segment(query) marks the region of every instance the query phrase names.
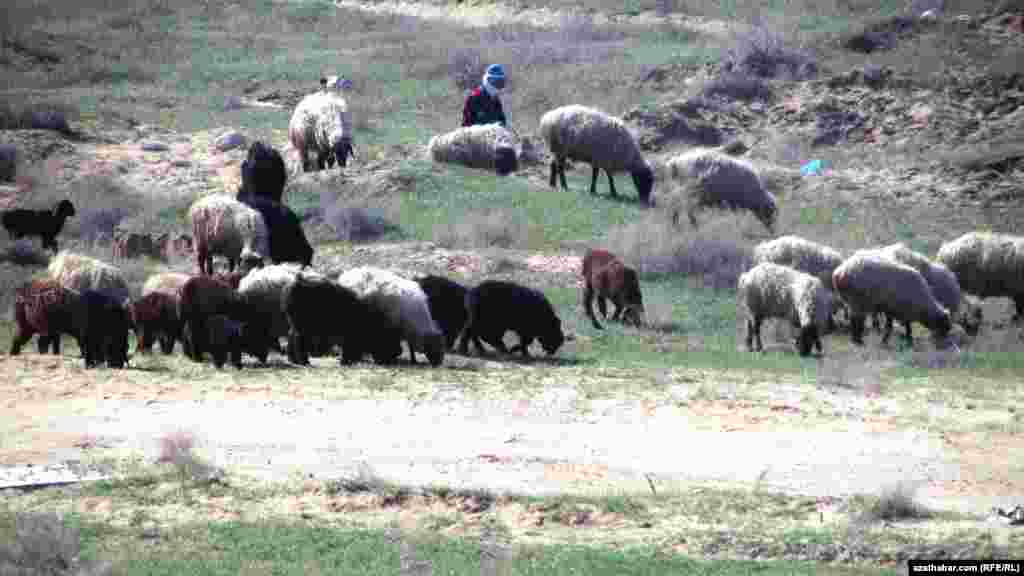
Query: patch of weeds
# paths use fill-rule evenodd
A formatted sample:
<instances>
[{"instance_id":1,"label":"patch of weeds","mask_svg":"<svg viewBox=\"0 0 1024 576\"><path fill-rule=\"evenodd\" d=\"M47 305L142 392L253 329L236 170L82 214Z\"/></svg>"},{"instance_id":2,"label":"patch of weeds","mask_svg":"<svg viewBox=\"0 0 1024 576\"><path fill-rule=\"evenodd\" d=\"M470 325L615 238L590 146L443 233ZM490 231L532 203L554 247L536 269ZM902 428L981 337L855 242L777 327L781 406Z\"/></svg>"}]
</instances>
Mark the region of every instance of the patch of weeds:
<instances>
[{"instance_id":1,"label":"patch of weeds","mask_svg":"<svg viewBox=\"0 0 1024 576\"><path fill-rule=\"evenodd\" d=\"M385 507L400 505L413 494L412 489L392 482L378 475L368 464L362 463L355 474L351 476L330 481L326 483L325 490L328 495L370 493L381 497L381 505Z\"/></svg>"},{"instance_id":2,"label":"patch of weeds","mask_svg":"<svg viewBox=\"0 0 1024 576\"><path fill-rule=\"evenodd\" d=\"M179 431L164 436L159 439L159 455L156 462L170 464L181 482L202 482L215 480L223 476L223 472L214 466L204 461L194 452L195 444L195 437L187 432Z\"/></svg>"},{"instance_id":3,"label":"patch of weeds","mask_svg":"<svg viewBox=\"0 0 1024 576\"><path fill-rule=\"evenodd\" d=\"M396 223L399 216L400 206L399 202L386 202L382 205L372 206L367 203L353 205L345 203L337 197L333 198L324 194L321 198L320 214L323 219L334 231L336 235L335 239L356 243L371 242L400 232L400 228Z\"/></svg>"},{"instance_id":4,"label":"patch of weeds","mask_svg":"<svg viewBox=\"0 0 1024 576\"><path fill-rule=\"evenodd\" d=\"M917 520L929 518L934 514L921 504L915 501L913 488L905 484L901 483L895 485L884 487L878 495L855 498L851 504L851 508L861 510L856 519L863 522L889 522L903 520Z\"/></svg>"},{"instance_id":5,"label":"patch of weeds","mask_svg":"<svg viewBox=\"0 0 1024 576\"><path fill-rule=\"evenodd\" d=\"M608 231L608 243L612 250L633 264L642 278L650 279L672 275L699 276L706 285L716 289L734 289L740 275L751 267L752 261L752 249L741 236L743 228L736 226L736 216L718 218L696 230L685 230L683 226L675 227L660 215L649 214L645 218Z\"/></svg>"},{"instance_id":6,"label":"patch of weeds","mask_svg":"<svg viewBox=\"0 0 1024 576\"><path fill-rule=\"evenodd\" d=\"M79 530L55 515L30 513L0 516L0 574L7 576L38 576L107 575L111 573L111 565L102 563L87 563L80 558L81 546L81 535Z\"/></svg>"},{"instance_id":7,"label":"patch of weeds","mask_svg":"<svg viewBox=\"0 0 1024 576\"><path fill-rule=\"evenodd\" d=\"M761 77L740 72L726 72L708 80L701 89L701 96L708 98L718 97L748 102L757 100L762 101L769 101L772 96L771 86Z\"/></svg>"},{"instance_id":8,"label":"patch of weeds","mask_svg":"<svg viewBox=\"0 0 1024 576\"><path fill-rule=\"evenodd\" d=\"M580 526L589 524L595 508L579 498L569 495L559 495L552 498L543 500L537 508L541 515L538 520L538 524L552 522L568 526Z\"/></svg>"},{"instance_id":9,"label":"patch of weeds","mask_svg":"<svg viewBox=\"0 0 1024 576\"><path fill-rule=\"evenodd\" d=\"M763 26L755 25L747 31L736 36L733 47L727 51L722 67L725 71L750 75L763 78L779 78L803 80L815 77L818 72L818 67L813 58L808 52L789 47L782 35Z\"/></svg>"},{"instance_id":10,"label":"patch of weeds","mask_svg":"<svg viewBox=\"0 0 1024 576\"><path fill-rule=\"evenodd\" d=\"M618 514L629 517L647 516L648 510L645 504L641 501L627 495L615 495L606 497L600 500L602 510L608 513Z\"/></svg>"},{"instance_id":11,"label":"patch of weeds","mask_svg":"<svg viewBox=\"0 0 1024 576\"><path fill-rule=\"evenodd\" d=\"M439 245L446 248L460 247L467 248L480 248L497 247L504 248L525 247L529 240L529 228L525 220L517 214L501 209L469 212L457 220L435 226L433 240Z\"/></svg>"}]
</instances>

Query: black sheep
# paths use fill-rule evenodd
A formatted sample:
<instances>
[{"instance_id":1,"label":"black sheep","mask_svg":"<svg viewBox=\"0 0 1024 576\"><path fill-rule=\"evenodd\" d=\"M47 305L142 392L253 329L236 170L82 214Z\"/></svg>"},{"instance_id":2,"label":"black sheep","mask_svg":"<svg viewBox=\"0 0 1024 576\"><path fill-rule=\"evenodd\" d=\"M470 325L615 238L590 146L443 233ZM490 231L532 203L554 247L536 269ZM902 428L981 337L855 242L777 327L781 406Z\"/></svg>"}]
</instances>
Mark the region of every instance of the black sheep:
<instances>
[{"instance_id":1,"label":"black sheep","mask_svg":"<svg viewBox=\"0 0 1024 576\"><path fill-rule=\"evenodd\" d=\"M503 353L509 353L502 340L506 331L516 332L521 342L512 348L511 352L520 351L525 358L529 356L528 348L534 339L538 339L547 354L552 355L561 347L565 340L560 321L550 303L541 292L511 282L488 280L467 292L465 303L469 317L461 336L460 353L468 354L468 341L472 340L478 351L483 352L482 340Z\"/></svg>"},{"instance_id":2,"label":"black sheep","mask_svg":"<svg viewBox=\"0 0 1024 576\"><path fill-rule=\"evenodd\" d=\"M281 155L275 148L260 141L254 141L250 147L246 158L241 165L241 184L237 194L237 199L241 201L247 196L253 196L265 198L281 203L287 178L287 172L284 160Z\"/></svg>"},{"instance_id":3,"label":"black sheep","mask_svg":"<svg viewBox=\"0 0 1024 576\"><path fill-rule=\"evenodd\" d=\"M207 338L206 343L212 356L215 367L219 369L223 367L229 355L232 363L238 369L242 369L242 351L246 347L246 325L221 314L210 317L206 320Z\"/></svg>"},{"instance_id":4,"label":"black sheep","mask_svg":"<svg viewBox=\"0 0 1024 576\"><path fill-rule=\"evenodd\" d=\"M96 366L105 361L110 368L123 368L128 362L128 344L131 321L128 310L121 301L105 293L94 290L83 290L81 294L82 308L86 317L77 326L84 332L80 340L84 348L86 368Z\"/></svg>"},{"instance_id":5,"label":"black sheep","mask_svg":"<svg viewBox=\"0 0 1024 576\"><path fill-rule=\"evenodd\" d=\"M429 275L417 279L416 281L427 295L430 314L444 333L448 350L452 349L460 333L468 320L468 313L465 305L466 287L445 277Z\"/></svg>"},{"instance_id":6,"label":"black sheep","mask_svg":"<svg viewBox=\"0 0 1024 576\"><path fill-rule=\"evenodd\" d=\"M380 309L358 297L355 292L329 280L308 279L301 276L286 291L283 298L285 312L290 324L288 354L291 361L297 364L308 364L311 349L327 346L340 345L342 349L341 364L348 365L359 361L367 354L371 355L377 364L393 364L401 354L401 332Z\"/></svg>"},{"instance_id":7,"label":"black sheep","mask_svg":"<svg viewBox=\"0 0 1024 576\"><path fill-rule=\"evenodd\" d=\"M26 236L41 236L43 248L50 248L56 252L58 248L56 237L62 229L67 218L77 214L73 205L69 200L63 199L51 210L13 209L3 211L0 217L0 222L12 238L16 240Z\"/></svg>"},{"instance_id":8,"label":"black sheep","mask_svg":"<svg viewBox=\"0 0 1024 576\"><path fill-rule=\"evenodd\" d=\"M258 211L263 217L269 234L270 254L270 260L274 263L294 262L307 266L311 265L314 254L314 250L305 235L299 218L290 208L285 205L263 197L248 195L239 196L238 200Z\"/></svg>"}]
</instances>

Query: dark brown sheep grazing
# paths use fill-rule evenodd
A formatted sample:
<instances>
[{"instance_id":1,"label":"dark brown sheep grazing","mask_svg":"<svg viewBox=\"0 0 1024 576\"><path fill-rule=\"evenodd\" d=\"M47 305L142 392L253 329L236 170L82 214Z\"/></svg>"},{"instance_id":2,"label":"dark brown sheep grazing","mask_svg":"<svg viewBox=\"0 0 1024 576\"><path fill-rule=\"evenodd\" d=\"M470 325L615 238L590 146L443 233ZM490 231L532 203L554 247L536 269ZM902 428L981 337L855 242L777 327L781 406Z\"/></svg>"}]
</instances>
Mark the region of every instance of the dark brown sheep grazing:
<instances>
[{"instance_id":1,"label":"dark brown sheep grazing","mask_svg":"<svg viewBox=\"0 0 1024 576\"><path fill-rule=\"evenodd\" d=\"M465 306L466 287L449 279L439 276L429 275L417 279L416 281L427 295L430 314L444 333L448 350L452 349L468 318L468 313Z\"/></svg>"},{"instance_id":2,"label":"dark brown sheep grazing","mask_svg":"<svg viewBox=\"0 0 1024 576\"><path fill-rule=\"evenodd\" d=\"M203 353L208 350L207 340L208 334L207 321L210 317L221 314L244 322L245 308L243 300L229 284L207 276L196 276L189 279L181 288L178 306L178 314L185 334L186 354L193 360L200 363L203 359ZM266 361L268 352L260 356L261 363Z\"/></svg>"},{"instance_id":3,"label":"dark brown sheep grazing","mask_svg":"<svg viewBox=\"0 0 1024 576\"><path fill-rule=\"evenodd\" d=\"M122 368L128 363L128 336L131 326L131 322L128 312L122 301L106 293L94 290L81 291L80 320L76 320L76 326L83 335L79 340L84 346L85 363L87 368L96 366L105 361L110 368Z\"/></svg>"},{"instance_id":4,"label":"dark brown sheep grazing","mask_svg":"<svg viewBox=\"0 0 1024 576\"><path fill-rule=\"evenodd\" d=\"M208 318L206 322L207 332L207 345L213 357L213 361L216 368L222 368L229 355L234 366L238 369L242 369L242 351L244 346L245 330L245 325L224 315L219 314Z\"/></svg>"},{"instance_id":5,"label":"dark brown sheep grazing","mask_svg":"<svg viewBox=\"0 0 1024 576\"><path fill-rule=\"evenodd\" d=\"M327 348L338 346L342 347L341 364L346 365L358 362L367 354L371 355L376 363L384 365L393 364L401 354L402 332L376 304L359 298L354 291L329 280L309 280L300 275L296 282L287 288L283 297L284 309L290 323L288 354L291 362L302 365L309 364L309 356L316 347Z\"/></svg>"},{"instance_id":6,"label":"dark brown sheep grazing","mask_svg":"<svg viewBox=\"0 0 1024 576\"><path fill-rule=\"evenodd\" d=\"M14 311L16 330L9 353L17 356L24 345L34 335L39 334L39 352L43 354L50 345L54 354L60 354L60 334L67 334L74 337L82 348L81 334L76 324L75 316L80 305L80 293L64 288L55 280L46 278L31 280L16 289Z\"/></svg>"},{"instance_id":7,"label":"dark brown sheep grazing","mask_svg":"<svg viewBox=\"0 0 1024 576\"><path fill-rule=\"evenodd\" d=\"M626 267L619 258L607 251L600 249L592 249L587 252L582 262L582 272L584 283L584 305L586 314L596 329L603 329L596 319L592 309L593 300L596 294L598 308L604 318L607 318L605 299L610 299L616 308L611 319L631 322L638 326L643 326L644 308L637 273L632 268Z\"/></svg>"},{"instance_id":8,"label":"dark brown sheep grazing","mask_svg":"<svg viewBox=\"0 0 1024 576\"><path fill-rule=\"evenodd\" d=\"M152 292L129 304L129 313L137 338L136 349L140 352L145 353L151 350L154 341L159 338L161 349L164 354L171 354L176 340L182 340L182 328L177 309L178 298L162 292Z\"/></svg>"},{"instance_id":9,"label":"dark brown sheep grazing","mask_svg":"<svg viewBox=\"0 0 1024 576\"><path fill-rule=\"evenodd\" d=\"M62 200L51 210L12 209L3 211L0 217L0 221L12 239L16 240L26 236L41 236L43 249L50 248L55 252L59 249L55 238L62 229L67 218L76 215L74 206L68 199Z\"/></svg>"}]
</instances>

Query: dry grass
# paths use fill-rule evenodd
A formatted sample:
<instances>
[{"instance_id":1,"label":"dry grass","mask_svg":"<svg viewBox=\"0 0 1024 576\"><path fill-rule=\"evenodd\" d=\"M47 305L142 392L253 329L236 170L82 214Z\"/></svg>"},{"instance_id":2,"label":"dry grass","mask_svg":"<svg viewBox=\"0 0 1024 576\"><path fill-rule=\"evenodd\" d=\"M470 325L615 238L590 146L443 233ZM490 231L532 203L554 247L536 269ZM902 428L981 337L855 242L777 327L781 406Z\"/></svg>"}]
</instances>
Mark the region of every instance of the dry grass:
<instances>
[{"instance_id":1,"label":"dry grass","mask_svg":"<svg viewBox=\"0 0 1024 576\"><path fill-rule=\"evenodd\" d=\"M173 467L178 478L183 482L198 482L216 479L223 476L223 471L205 461L195 453L196 445L195 437L187 431L178 431L158 438L159 452L156 462L169 464Z\"/></svg>"},{"instance_id":2,"label":"dry grass","mask_svg":"<svg viewBox=\"0 0 1024 576\"><path fill-rule=\"evenodd\" d=\"M503 209L494 209L483 212L470 212L456 221L439 224L434 227L434 241L439 245L446 248L526 248L529 242L529 225L519 214Z\"/></svg>"}]
</instances>

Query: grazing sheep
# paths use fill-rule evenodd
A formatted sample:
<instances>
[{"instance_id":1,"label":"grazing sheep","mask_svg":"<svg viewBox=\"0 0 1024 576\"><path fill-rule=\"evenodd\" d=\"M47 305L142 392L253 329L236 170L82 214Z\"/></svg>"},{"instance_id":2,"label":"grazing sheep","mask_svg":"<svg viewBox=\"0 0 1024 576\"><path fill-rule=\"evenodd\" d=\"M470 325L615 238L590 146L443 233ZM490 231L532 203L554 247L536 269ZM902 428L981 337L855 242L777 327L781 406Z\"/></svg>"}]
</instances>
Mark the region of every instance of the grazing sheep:
<instances>
[{"instance_id":1,"label":"grazing sheep","mask_svg":"<svg viewBox=\"0 0 1024 576\"><path fill-rule=\"evenodd\" d=\"M593 312L593 300L596 295L598 308L604 318L607 318L606 299L610 299L616 308L611 319L618 321L620 317L625 321L631 321L638 327L643 325L644 309L637 273L634 269L625 266L621 260L610 252L600 249L591 249L585 254L582 264L582 273L584 284L583 300L586 316L590 319L596 329L602 329Z\"/></svg>"},{"instance_id":2,"label":"grazing sheep","mask_svg":"<svg viewBox=\"0 0 1024 576\"><path fill-rule=\"evenodd\" d=\"M968 334L976 336L982 322L982 312L975 300L965 298L956 275L944 265L932 261L923 254L914 251L901 242L870 251L858 251L858 253L873 252L884 258L888 258L915 269L924 277L937 301L949 311L954 322L961 325Z\"/></svg>"},{"instance_id":3,"label":"grazing sheep","mask_svg":"<svg viewBox=\"0 0 1024 576\"><path fill-rule=\"evenodd\" d=\"M521 342L512 348L511 352L520 351L525 358L529 356L528 347L537 338L547 354L552 356L566 340L561 328L561 323L550 303L541 292L507 281L487 280L467 292L466 305L469 315L469 319L460 337L460 353L468 355L468 344L471 339L478 351L484 353L481 339L503 353L509 352L503 341L505 331L514 331L518 336Z\"/></svg>"},{"instance_id":4,"label":"grazing sheep","mask_svg":"<svg viewBox=\"0 0 1024 576\"><path fill-rule=\"evenodd\" d=\"M444 334L448 350L452 349L468 318L468 314L465 307L466 287L445 277L431 275L418 278L416 281L427 296L430 313Z\"/></svg>"},{"instance_id":5,"label":"grazing sheep","mask_svg":"<svg viewBox=\"0 0 1024 576\"><path fill-rule=\"evenodd\" d=\"M459 164L471 168L494 171L499 175L506 175L518 169L518 160L517 151L519 147L518 138L509 130L497 124L486 124L458 128L450 132L434 136L428 143L428 149L434 162Z\"/></svg>"},{"instance_id":6,"label":"grazing sheep","mask_svg":"<svg viewBox=\"0 0 1024 576\"><path fill-rule=\"evenodd\" d=\"M141 291L142 297L154 292L163 293L177 298L180 292L181 287L192 277L188 274L175 272L161 272L149 276L144 283Z\"/></svg>"},{"instance_id":7,"label":"grazing sheep","mask_svg":"<svg viewBox=\"0 0 1024 576\"><path fill-rule=\"evenodd\" d=\"M105 361L109 367L122 368L127 363L128 335L130 320L121 302L103 293L93 290L77 291L66 288L52 278L38 278L27 282L15 290L15 311L16 331L10 351L10 355L18 355L23 345L35 334L39 334L39 352L44 353L51 344L53 354L60 354L60 334L69 334L75 338L84 357L87 369Z\"/></svg>"},{"instance_id":8,"label":"grazing sheep","mask_svg":"<svg viewBox=\"0 0 1024 576\"><path fill-rule=\"evenodd\" d=\"M293 147L300 153L304 172L332 168L336 160L340 168L346 166L348 156L353 153L353 121L346 101L338 92L324 90L305 96L295 108L289 124L289 139ZM315 166L311 158L311 154L315 155Z\"/></svg>"},{"instance_id":9,"label":"grazing sheep","mask_svg":"<svg viewBox=\"0 0 1024 576\"><path fill-rule=\"evenodd\" d=\"M403 278L389 271L373 267L359 267L341 274L338 278L339 284L352 290L365 301L373 302L386 312L393 323L400 327L402 336L407 345L411 362L416 363L416 351L426 355L432 366L439 366L443 360L445 345L444 335L431 315L427 295L416 281Z\"/></svg>"},{"instance_id":10,"label":"grazing sheep","mask_svg":"<svg viewBox=\"0 0 1024 576\"><path fill-rule=\"evenodd\" d=\"M970 232L942 245L935 259L955 274L962 290L983 299L993 297L1007 297L1013 299L1015 306L1014 322L1024 319L1024 236L984 232Z\"/></svg>"},{"instance_id":11,"label":"grazing sheep","mask_svg":"<svg viewBox=\"0 0 1024 576\"><path fill-rule=\"evenodd\" d=\"M746 347L750 350L762 351L761 326L764 319L779 318L789 321L799 332L795 342L801 356L808 356L814 349L823 354L821 335L825 332L831 312L832 297L819 278L796 269L768 262L764 262L743 273L738 280L738 300L741 314L747 321Z\"/></svg>"},{"instance_id":12,"label":"grazing sheep","mask_svg":"<svg viewBox=\"0 0 1024 576\"><path fill-rule=\"evenodd\" d=\"M671 178L684 184L682 203L673 208L672 214L673 222L677 223L680 209L685 207L691 225L697 226L696 212L702 208L714 207L732 210L750 210L769 231L774 231L777 215L777 204L775 198L765 187L761 179L751 164L715 149L695 149L676 156L667 162L667 166Z\"/></svg>"},{"instance_id":13,"label":"grazing sheep","mask_svg":"<svg viewBox=\"0 0 1024 576\"><path fill-rule=\"evenodd\" d=\"M907 341L912 342L911 323L917 321L927 327L938 340L946 337L952 327L951 315L936 299L925 278L914 268L876 255L863 253L855 254L846 260L834 271L832 280L834 291L849 305L851 317L851 338L854 343L863 344L864 323L866 315L883 312L889 319L882 341L886 343L892 331L892 323L894 319L905 323Z\"/></svg>"},{"instance_id":14,"label":"grazing sheep","mask_svg":"<svg viewBox=\"0 0 1024 576\"><path fill-rule=\"evenodd\" d=\"M34 335L39 334L38 350L41 355L52 345L52 353L60 354L60 334L68 334L75 338L80 348L84 350L81 331L76 316L81 300L79 292L65 288L52 278L38 278L29 281L18 287L15 292L14 314L16 323L16 330L10 350L10 355L18 355L21 349Z\"/></svg>"},{"instance_id":15,"label":"grazing sheep","mask_svg":"<svg viewBox=\"0 0 1024 576\"><path fill-rule=\"evenodd\" d=\"M340 361L344 366L360 361L367 353L371 355L376 363L386 365L394 363L401 354L402 331L375 302L360 299L354 291L322 277L318 278L304 274L288 287L284 297L284 307L290 326L288 351L289 359L296 364L308 365L310 353L314 348L330 348L339 344L342 349Z\"/></svg>"},{"instance_id":16,"label":"grazing sheep","mask_svg":"<svg viewBox=\"0 0 1024 576\"><path fill-rule=\"evenodd\" d=\"M249 314L247 302L228 284L207 276L196 276L190 278L182 288L178 304L178 316L182 323L186 346L186 355L196 362L202 362L204 352L208 350L207 338L209 333L206 323L210 317L221 314L241 322L247 322ZM262 363L266 363L269 350L262 342L252 342L246 351L257 358Z\"/></svg>"},{"instance_id":17,"label":"grazing sheep","mask_svg":"<svg viewBox=\"0 0 1024 576\"><path fill-rule=\"evenodd\" d=\"M88 289L101 291L120 302L125 303L130 297L130 289L120 269L115 266L87 256L71 253L65 250L58 253L48 266L48 274L66 288L81 292Z\"/></svg>"},{"instance_id":18,"label":"grazing sheep","mask_svg":"<svg viewBox=\"0 0 1024 576\"><path fill-rule=\"evenodd\" d=\"M842 254L830 247L795 235L788 235L760 243L753 249L753 264L767 262L790 267L818 278L827 290L832 291L832 272L844 261ZM840 310L846 306L837 298L833 303L832 314L829 319L829 331L835 328L834 316Z\"/></svg>"},{"instance_id":19,"label":"grazing sheep","mask_svg":"<svg viewBox=\"0 0 1024 576\"><path fill-rule=\"evenodd\" d=\"M206 343L212 356L215 367L219 369L223 367L229 355L234 366L238 369L242 369L242 354L245 338L245 325L222 314L218 314L208 318L206 322L207 332L207 338Z\"/></svg>"},{"instance_id":20,"label":"grazing sheep","mask_svg":"<svg viewBox=\"0 0 1024 576\"><path fill-rule=\"evenodd\" d=\"M218 254L229 258L229 271L233 271L239 259L249 267L258 267L269 254L269 236L267 224L259 211L229 196L218 194L203 197L193 203L188 212L188 218L192 228L200 274L213 274L213 255Z\"/></svg>"},{"instance_id":21,"label":"grazing sheep","mask_svg":"<svg viewBox=\"0 0 1024 576\"><path fill-rule=\"evenodd\" d=\"M131 320L123 300L112 297L109 293L88 289L80 293L81 302L80 307L82 316L78 323L78 327L82 334L79 341L84 347L85 364L87 368L96 366L105 361L110 368L122 368L128 363L128 334L131 328Z\"/></svg>"},{"instance_id":22,"label":"grazing sheep","mask_svg":"<svg viewBox=\"0 0 1024 576\"><path fill-rule=\"evenodd\" d=\"M144 256L162 260L164 256L163 247L159 238L155 238L148 233L124 231L116 228L112 248L112 254L114 258L126 259Z\"/></svg>"},{"instance_id":23,"label":"grazing sheep","mask_svg":"<svg viewBox=\"0 0 1024 576\"><path fill-rule=\"evenodd\" d=\"M299 218L290 208L280 203L263 197L253 196L239 197L243 203L259 212L262 216L269 235L269 260L275 264L290 262L298 263L304 266L310 266L314 255L314 250L305 235Z\"/></svg>"},{"instance_id":24,"label":"grazing sheep","mask_svg":"<svg viewBox=\"0 0 1024 576\"><path fill-rule=\"evenodd\" d=\"M275 148L261 141L255 141L250 145L247 155L240 168L241 176L241 184L237 194L237 199L241 201L244 196L255 196L269 199L281 203L287 178L287 171L283 157Z\"/></svg>"},{"instance_id":25,"label":"grazing sheep","mask_svg":"<svg viewBox=\"0 0 1024 576\"><path fill-rule=\"evenodd\" d=\"M57 203L52 210L12 209L0 212L0 222L12 239L16 240L26 236L41 236L43 249L51 248L55 253L58 249L56 238L62 229L67 218L77 214L73 205L69 200L65 199Z\"/></svg>"},{"instance_id":26,"label":"grazing sheep","mask_svg":"<svg viewBox=\"0 0 1024 576\"><path fill-rule=\"evenodd\" d=\"M285 292L297 279L302 270L299 266L292 264L277 264L254 270L242 278L238 286L238 293L246 298L250 315L248 322L253 333L258 333L266 337L268 345L273 349L281 351L280 338L289 336L289 324L283 305ZM306 272L311 276L320 276L311 272Z\"/></svg>"},{"instance_id":27,"label":"grazing sheep","mask_svg":"<svg viewBox=\"0 0 1024 576\"><path fill-rule=\"evenodd\" d=\"M177 309L178 298L177 294L172 296L164 292L153 291L130 303L128 309L132 324L136 334L136 349L142 353L148 353L151 349L154 341L159 339L161 349L164 354L171 354L176 341L182 341L182 328Z\"/></svg>"},{"instance_id":28,"label":"grazing sheep","mask_svg":"<svg viewBox=\"0 0 1024 576\"><path fill-rule=\"evenodd\" d=\"M172 236L168 233L164 233L158 239L162 248L163 259L170 260L180 257L187 257L191 255L193 251L193 244L192 237L186 234L179 234Z\"/></svg>"},{"instance_id":29,"label":"grazing sheep","mask_svg":"<svg viewBox=\"0 0 1024 576\"><path fill-rule=\"evenodd\" d=\"M571 105L554 109L544 114L540 121L540 132L553 156L550 171L550 187L556 187L556 176L560 176L561 188L567 190L565 167L567 159L590 163L592 167L591 195L596 194L596 183L601 168L607 173L611 195L616 196L613 174L624 171L630 172L641 202L650 204L654 181L654 173L652 167L643 157L635 137L622 120L595 109L577 105Z\"/></svg>"}]
</instances>

